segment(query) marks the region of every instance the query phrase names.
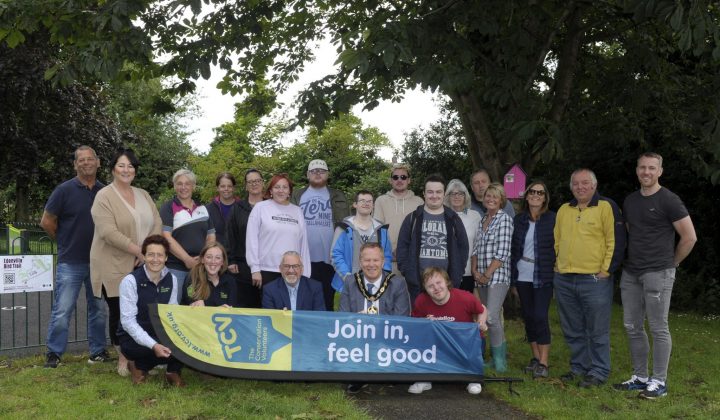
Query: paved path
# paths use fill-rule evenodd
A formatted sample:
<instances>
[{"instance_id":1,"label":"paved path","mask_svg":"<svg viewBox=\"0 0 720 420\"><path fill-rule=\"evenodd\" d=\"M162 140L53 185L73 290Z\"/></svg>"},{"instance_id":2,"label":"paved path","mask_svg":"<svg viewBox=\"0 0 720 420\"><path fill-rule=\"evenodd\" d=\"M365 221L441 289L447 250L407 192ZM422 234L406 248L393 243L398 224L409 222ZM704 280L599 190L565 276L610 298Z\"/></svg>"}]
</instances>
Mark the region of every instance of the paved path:
<instances>
[{"instance_id":1,"label":"paved path","mask_svg":"<svg viewBox=\"0 0 720 420\"><path fill-rule=\"evenodd\" d=\"M454 419L458 420L478 418L489 419L530 419L534 418L502 402L495 399L484 391L479 395L469 395L465 389L466 384L434 384L433 389L420 395L414 395L407 392L408 384L389 385L385 384L372 384L353 397L359 405L366 408L371 416L383 420L404 419ZM487 384L497 392L507 392L507 385L500 383ZM516 390L521 391L522 384L514 384Z\"/></svg>"}]
</instances>

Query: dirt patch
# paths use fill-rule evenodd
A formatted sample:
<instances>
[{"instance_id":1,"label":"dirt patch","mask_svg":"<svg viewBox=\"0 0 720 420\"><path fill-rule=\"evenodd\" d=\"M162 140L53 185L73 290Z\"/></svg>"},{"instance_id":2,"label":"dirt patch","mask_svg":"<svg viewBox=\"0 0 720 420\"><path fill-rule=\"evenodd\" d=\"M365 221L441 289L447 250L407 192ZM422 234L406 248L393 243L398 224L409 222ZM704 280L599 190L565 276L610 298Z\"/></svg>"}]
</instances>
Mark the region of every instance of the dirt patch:
<instances>
[{"instance_id":1,"label":"dirt patch","mask_svg":"<svg viewBox=\"0 0 720 420\"><path fill-rule=\"evenodd\" d=\"M471 395L466 392L466 384L452 384L436 383L431 390L418 395L408 394L407 389L410 384L372 384L352 396L359 406L365 407L373 418L388 420L413 418L420 419L463 419L472 418L495 419L536 419L502 402L483 392L478 395ZM493 389L506 385L499 384L492 384Z\"/></svg>"}]
</instances>

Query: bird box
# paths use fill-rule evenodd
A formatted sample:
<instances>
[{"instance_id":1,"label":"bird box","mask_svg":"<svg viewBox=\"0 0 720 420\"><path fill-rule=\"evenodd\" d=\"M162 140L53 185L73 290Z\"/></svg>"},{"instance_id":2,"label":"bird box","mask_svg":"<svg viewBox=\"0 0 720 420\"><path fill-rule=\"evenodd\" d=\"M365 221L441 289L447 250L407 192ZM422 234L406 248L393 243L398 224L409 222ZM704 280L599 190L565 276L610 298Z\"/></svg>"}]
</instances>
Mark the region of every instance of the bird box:
<instances>
[{"instance_id":1,"label":"bird box","mask_svg":"<svg viewBox=\"0 0 720 420\"><path fill-rule=\"evenodd\" d=\"M518 164L514 164L504 176L504 181L503 185L508 199L515 199L522 198L526 187L527 176L523 169Z\"/></svg>"}]
</instances>

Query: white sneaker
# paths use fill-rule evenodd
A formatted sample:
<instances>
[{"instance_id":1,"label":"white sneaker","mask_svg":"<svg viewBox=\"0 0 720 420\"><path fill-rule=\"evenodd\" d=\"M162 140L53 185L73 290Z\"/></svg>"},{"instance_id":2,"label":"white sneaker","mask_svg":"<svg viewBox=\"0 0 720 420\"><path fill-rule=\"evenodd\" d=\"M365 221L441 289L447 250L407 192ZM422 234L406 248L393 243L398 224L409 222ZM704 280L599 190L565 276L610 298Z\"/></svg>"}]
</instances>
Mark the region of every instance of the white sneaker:
<instances>
[{"instance_id":1,"label":"white sneaker","mask_svg":"<svg viewBox=\"0 0 720 420\"><path fill-rule=\"evenodd\" d=\"M480 383L469 383L466 389L471 394L476 395L481 393L482 389L482 387Z\"/></svg>"},{"instance_id":2,"label":"white sneaker","mask_svg":"<svg viewBox=\"0 0 720 420\"><path fill-rule=\"evenodd\" d=\"M432 386L431 382L416 382L408 388L408 392L411 393L416 394L420 394L425 391L431 390Z\"/></svg>"}]
</instances>

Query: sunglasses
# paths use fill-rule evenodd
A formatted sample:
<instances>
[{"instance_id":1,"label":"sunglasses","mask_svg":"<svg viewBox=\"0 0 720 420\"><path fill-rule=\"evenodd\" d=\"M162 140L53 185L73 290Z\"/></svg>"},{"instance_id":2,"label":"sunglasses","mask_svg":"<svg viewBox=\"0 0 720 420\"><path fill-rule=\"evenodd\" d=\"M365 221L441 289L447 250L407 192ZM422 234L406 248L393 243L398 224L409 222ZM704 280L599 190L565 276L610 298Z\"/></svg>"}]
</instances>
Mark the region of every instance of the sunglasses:
<instances>
[{"instance_id":1,"label":"sunglasses","mask_svg":"<svg viewBox=\"0 0 720 420\"><path fill-rule=\"evenodd\" d=\"M406 180L410 177L406 175L393 175L390 177L394 180Z\"/></svg>"},{"instance_id":2,"label":"sunglasses","mask_svg":"<svg viewBox=\"0 0 720 420\"><path fill-rule=\"evenodd\" d=\"M547 193L543 190L528 189L528 195L534 195L543 196Z\"/></svg>"}]
</instances>

